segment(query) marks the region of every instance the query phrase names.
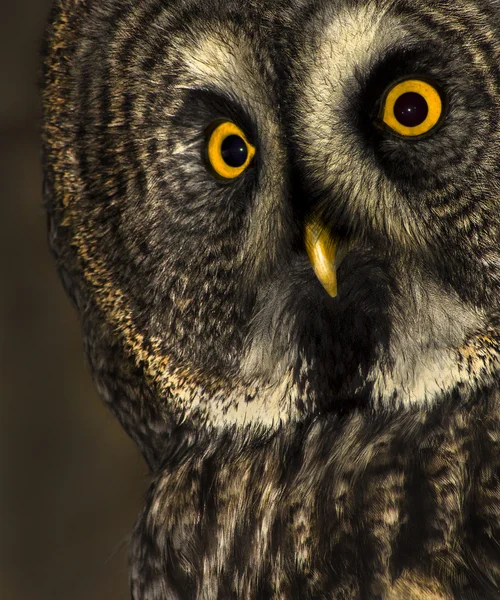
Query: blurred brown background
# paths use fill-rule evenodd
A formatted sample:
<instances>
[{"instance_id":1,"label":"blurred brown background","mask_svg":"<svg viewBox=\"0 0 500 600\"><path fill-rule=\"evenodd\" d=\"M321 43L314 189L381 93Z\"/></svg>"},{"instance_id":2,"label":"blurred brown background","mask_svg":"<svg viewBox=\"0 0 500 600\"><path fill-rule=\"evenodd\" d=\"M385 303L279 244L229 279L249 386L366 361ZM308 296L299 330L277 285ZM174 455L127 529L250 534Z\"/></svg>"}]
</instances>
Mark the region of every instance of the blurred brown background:
<instances>
[{"instance_id":1,"label":"blurred brown background","mask_svg":"<svg viewBox=\"0 0 500 600\"><path fill-rule=\"evenodd\" d=\"M3 0L0 10L0 222L0 597L6 600L114 600L129 598L127 575L127 544L147 483L147 470L133 443L128 439L98 398L83 358L81 338L76 316L60 286L46 244L44 215L41 198L41 175L39 162L37 78L39 42L51 0Z\"/></svg>"}]
</instances>

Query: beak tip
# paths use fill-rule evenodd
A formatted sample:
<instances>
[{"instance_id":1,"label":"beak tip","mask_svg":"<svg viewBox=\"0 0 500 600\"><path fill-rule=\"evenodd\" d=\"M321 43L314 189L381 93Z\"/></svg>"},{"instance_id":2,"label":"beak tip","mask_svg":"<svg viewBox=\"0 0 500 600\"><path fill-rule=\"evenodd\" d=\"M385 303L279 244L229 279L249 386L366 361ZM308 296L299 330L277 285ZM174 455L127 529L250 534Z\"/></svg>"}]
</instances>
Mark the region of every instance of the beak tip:
<instances>
[{"instance_id":1,"label":"beak tip","mask_svg":"<svg viewBox=\"0 0 500 600\"><path fill-rule=\"evenodd\" d=\"M323 284L323 286L325 290L331 298L333 298L337 297L337 288L336 281L335 283L329 284Z\"/></svg>"}]
</instances>

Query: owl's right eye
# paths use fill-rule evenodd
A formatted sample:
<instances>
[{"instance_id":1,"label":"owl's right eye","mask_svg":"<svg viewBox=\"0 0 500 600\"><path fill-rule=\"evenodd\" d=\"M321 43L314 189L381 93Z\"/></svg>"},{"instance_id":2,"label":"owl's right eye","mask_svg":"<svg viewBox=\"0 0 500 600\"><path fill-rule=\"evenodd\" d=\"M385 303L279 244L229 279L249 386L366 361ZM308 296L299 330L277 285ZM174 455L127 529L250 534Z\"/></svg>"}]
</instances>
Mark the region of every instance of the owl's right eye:
<instances>
[{"instance_id":1,"label":"owl's right eye","mask_svg":"<svg viewBox=\"0 0 500 600\"><path fill-rule=\"evenodd\" d=\"M207 159L212 171L216 176L225 180L230 180L234 179L243 173L249 166L255 154L255 147L249 143L243 131L236 125L228 120L218 124L210 131L207 144Z\"/></svg>"}]
</instances>

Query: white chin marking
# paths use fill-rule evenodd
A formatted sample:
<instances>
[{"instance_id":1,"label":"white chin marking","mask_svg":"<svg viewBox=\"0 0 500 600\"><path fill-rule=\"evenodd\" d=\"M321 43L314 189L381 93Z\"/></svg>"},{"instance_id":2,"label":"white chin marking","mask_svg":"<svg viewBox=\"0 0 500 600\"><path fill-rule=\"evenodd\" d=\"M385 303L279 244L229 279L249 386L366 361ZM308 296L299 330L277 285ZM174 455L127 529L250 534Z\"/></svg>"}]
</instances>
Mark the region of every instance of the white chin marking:
<instances>
[{"instance_id":1,"label":"white chin marking","mask_svg":"<svg viewBox=\"0 0 500 600\"><path fill-rule=\"evenodd\" d=\"M457 298L444 292L431 283L403 282L405 300L401 307L395 307L394 325L388 354L385 359L380 359L370 371L369 378L374 384L373 399L374 405L381 408L393 408L432 404L444 395L459 386L467 393L493 380L500 363L498 354L491 350L485 352L477 341L486 329L486 316L466 305Z\"/></svg>"}]
</instances>

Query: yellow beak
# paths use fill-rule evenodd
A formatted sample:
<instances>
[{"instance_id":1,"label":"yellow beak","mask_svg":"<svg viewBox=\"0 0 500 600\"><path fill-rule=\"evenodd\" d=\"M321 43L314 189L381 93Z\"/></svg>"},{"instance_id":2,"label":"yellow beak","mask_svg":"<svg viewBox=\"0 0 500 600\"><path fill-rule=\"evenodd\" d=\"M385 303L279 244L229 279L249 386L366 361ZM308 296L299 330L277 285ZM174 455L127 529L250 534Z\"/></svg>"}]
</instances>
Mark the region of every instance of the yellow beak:
<instances>
[{"instance_id":1,"label":"yellow beak","mask_svg":"<svg viewBox=\"0 0 500 600\"><path fill-rule=\"evenodd\" d=\"M317 220L311 220L306 223L305 230L305 241L306 249L316 275L326 291L332 297L337 297L337 292L336 262L337 256L338 238L332 237L326 228Z\"/></svg>"}]
</instances>

